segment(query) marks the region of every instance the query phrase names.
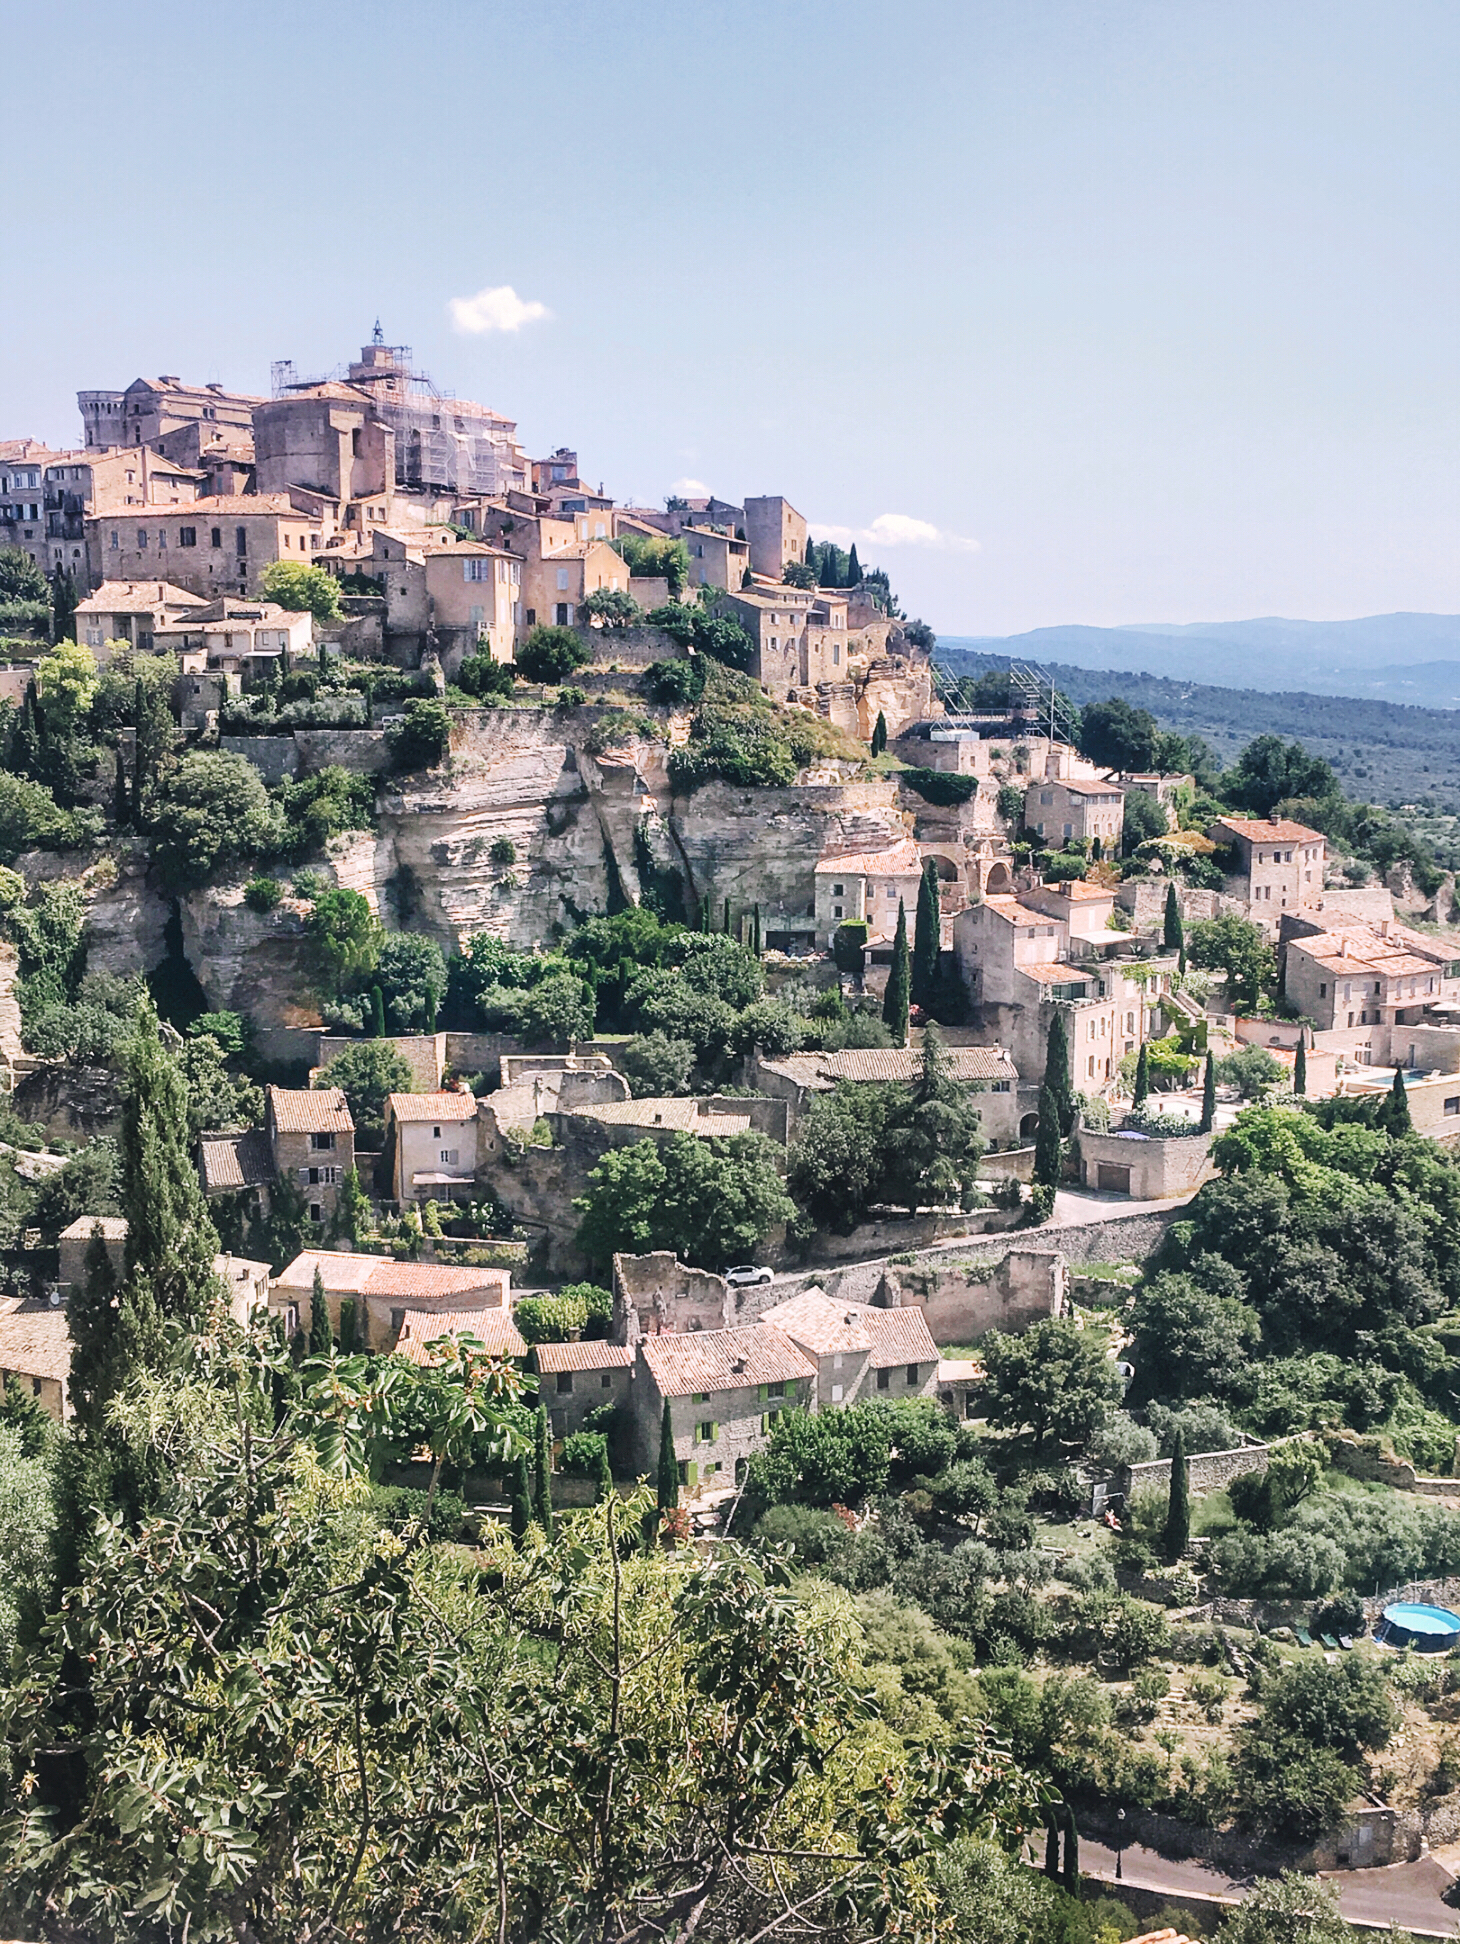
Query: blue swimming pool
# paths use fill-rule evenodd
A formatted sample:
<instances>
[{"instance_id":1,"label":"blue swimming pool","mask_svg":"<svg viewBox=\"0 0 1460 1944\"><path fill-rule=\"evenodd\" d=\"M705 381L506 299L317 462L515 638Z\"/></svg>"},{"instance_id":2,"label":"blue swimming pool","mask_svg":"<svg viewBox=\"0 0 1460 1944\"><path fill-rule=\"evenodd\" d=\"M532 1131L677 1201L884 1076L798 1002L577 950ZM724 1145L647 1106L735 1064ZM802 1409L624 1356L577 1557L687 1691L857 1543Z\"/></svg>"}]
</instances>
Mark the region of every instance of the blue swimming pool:
<instances>
[{"instance_id":1,"label":"blue swimming pool","mask_svg":"<svg viewBox=\"0 0 1460 1944\"><path fill-rule=\"evenodd\" d=\"M1444 1653L1460 1644L1460 1615L1447 1609L1422 1604L1398 1603L1385 1607L1374 1637L1382 1644L1398 1648L1407 1647L1422 1653Z\"/></svg>"}]
</instances>

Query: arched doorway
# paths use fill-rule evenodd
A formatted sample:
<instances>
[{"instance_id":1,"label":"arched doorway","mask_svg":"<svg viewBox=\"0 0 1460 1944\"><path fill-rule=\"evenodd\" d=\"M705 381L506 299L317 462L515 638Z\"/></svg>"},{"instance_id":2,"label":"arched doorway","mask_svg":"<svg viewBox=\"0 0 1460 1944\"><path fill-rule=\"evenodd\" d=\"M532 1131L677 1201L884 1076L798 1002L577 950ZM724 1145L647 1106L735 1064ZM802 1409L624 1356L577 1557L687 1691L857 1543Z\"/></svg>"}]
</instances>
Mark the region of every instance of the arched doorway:
<instances>
[{"instance_id":1,"label":"arched doorway","mask_svg":"<svg viewBox=\"0 0 1460 1944\"><path fill-rule=\"evenodd\" d=\"M984 896L1012 895L1014 890L1014 881L1008 865L1001 861L995 861L990 868L984 886Z\"/></svg>"},{"instance_id":2,"label":"arched doorway","mask_svg":"<svg viewBox=\"0 0 1460 1944\"><path fill-rule=\"evenodd\" d=\"M1039 1125L1039 1115L1035 1112L1025 1114L1021 1117L1019 1131L1021 1140L1032 1140L1037 1133Z\"/></svg>"}]
</instances>

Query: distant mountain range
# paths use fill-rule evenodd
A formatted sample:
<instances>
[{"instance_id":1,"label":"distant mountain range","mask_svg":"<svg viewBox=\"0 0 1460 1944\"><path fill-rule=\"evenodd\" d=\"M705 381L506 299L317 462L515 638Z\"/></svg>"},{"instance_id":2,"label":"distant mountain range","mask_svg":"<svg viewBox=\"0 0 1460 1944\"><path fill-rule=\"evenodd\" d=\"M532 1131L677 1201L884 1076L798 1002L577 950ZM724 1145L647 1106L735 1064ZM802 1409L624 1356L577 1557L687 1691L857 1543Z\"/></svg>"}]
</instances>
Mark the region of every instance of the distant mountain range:
<instances>
[{"instance_id":1,"label":"distant mountain range","mask_svg":"<svg viewBox=\"0 0 1460 1944\"><path fill-rule=\"evenodd\" d=\"M940 637L940 647L1094 669L1136 671L1178 681L1211 682L1215 675L1229 686L1268 691L1294 691L1398 702L1431 709L1460 709L1460 616L1400 613L1332 623L1273 618L1210 624L1139 624L1110 628L1071 625L1043 628L1007 637Z\"/></svg>"}]
</instances>

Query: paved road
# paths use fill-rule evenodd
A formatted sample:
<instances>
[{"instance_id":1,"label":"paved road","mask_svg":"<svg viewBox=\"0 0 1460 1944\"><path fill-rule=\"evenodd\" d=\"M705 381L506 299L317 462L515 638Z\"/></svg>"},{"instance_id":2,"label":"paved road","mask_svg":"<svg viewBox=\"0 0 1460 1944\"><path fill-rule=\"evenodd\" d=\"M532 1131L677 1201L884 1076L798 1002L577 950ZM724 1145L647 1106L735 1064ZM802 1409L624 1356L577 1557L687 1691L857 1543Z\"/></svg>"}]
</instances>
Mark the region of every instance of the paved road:
<instances>
[{"instance_id":1,"label":"paved road","mask_svg":"<svg viewBox=\"0 0 1460 1944\"><path fill-rule=\"evenodd\" d=\"M1342 1914L1352 1922L1384 1926L1392 1922L1423 1937L1460 1937L1460 1915L1441 1900L1454 1880L1450 1872L1432 1857L1417 1862L1376 1869L1324 1873L1339 1887ZM1183 1895L1240 1901L1252 1886L1253 1878L1238 1878L1201 1859L1172 1859L1138 1845L1129 1845L1122 1851L1122 1880L1132 1886L1152 1890L1179 1903ZM1081 1870L1112 1883L1115 1866L1115 1851L1083 1836L1080 1843Z\"/></svg>"}]
</instances>

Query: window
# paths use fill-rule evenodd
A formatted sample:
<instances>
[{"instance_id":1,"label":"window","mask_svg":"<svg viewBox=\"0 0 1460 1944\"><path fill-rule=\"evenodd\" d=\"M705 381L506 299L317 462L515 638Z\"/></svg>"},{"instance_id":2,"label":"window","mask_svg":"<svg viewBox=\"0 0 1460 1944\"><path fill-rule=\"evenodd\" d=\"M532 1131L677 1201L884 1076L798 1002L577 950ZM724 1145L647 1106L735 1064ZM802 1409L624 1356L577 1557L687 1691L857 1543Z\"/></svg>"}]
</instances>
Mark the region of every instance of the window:
<instances>
[{"instance_id":1,"label":"window","mask_svg":"<svg viewBox=\"0 0 1460 1944\"><path fill-rule=\"evenodd\" d=\"M573 1390L573 1373L569 1371L564 1371L556 1374L556 1392L561 1395L566 1394L571 1394Z\"/></svg>"},{"instance_id":2,"label":"window","mask_svg":"<svg viewBox=\"0 0 1460 1944\"><path fill-rule=\"evenodd\" d=\"M312 1223L319 1225L323 1219L323 1212L322 1205L316 1202L309 1205L309 1217Z\"/></svg>"},{"instance_id":3,"label":"window","mask_svg":"<svg viewBox=\"0 0 1460 1944\"><path fill-rule=\"evenodd\" d=\"M697 1444L713 1443L716 1437L717 1427L716 1422L707 1420L696 1423L695 1440Z\"/></svg>"},{"instance_id":4,"label":"window","mask_svg":"<svg viewBox=\"0 0 1460 1944\"><path fill-rule=\"evenodd\" d=\"M336 1137L334 1133L317 1133L310 1134L310 1146L312 1150L334 1152L336 1145Z\"/></svg>"},{"instance_id":5,"label":"window","mask_svg":"<svg viewBox=\"0 0 1460 1944\"><path fill-rule=\"evenodd\" d=\"M839 1383L832 1386L831 1398L833 1402L841 1402L843 1397L843 1386Z\"/></svg>"},{"instance_id":6,"label":"window","mask_svg":"<svg viewBox=\"0 0 1460 1944\"><path fill-rule=\"evenodd\" d=\"M1321 982L1319 989L1319 994L1320 998L1326 998L1327 994L1327 986L1326 982Z\"/></svg>"},{"instance_id":7,"label":"window","mask_svg":"<svg viewBox=\"0 0 1460 1944\"><path fill-rule=\"evenodd\" d=\"M559 591L566 591L569 586L569 571L565 568L558 568L556 576L556 584Z\"/></svg>"},{"instance_id":8,"label":"window","mask_svg":"<svg viewBox=\"0 0 1460 1944\"><path fill-rule=\"evenodd\" d=\"M110 535L110 550L118 550L120 545L119 532L114 529Z\"/></svg>"},{"instance_id":9,"label":"window","mask_svg":"<svg viewBox=\"0 0 1460 1944\"><path fill-rule=\"evenodd\" d=\"M213 549L217 550L221 549L222 543L221 529L214 526L211 530L211 535L210 544Z\"/></svg>"},{"instance_id":10,"label":"window","mask_svg":"<svg viewBox=\"0 0 1460 1944\"><path fill-rule=\"evenodd\" d=\"M909 1363L906 1368L906 1382L908 1386L915 1387L918 1383L920 1366L916 1363Z\"/></svg>"},{"instance_id":11,"label":"window","mask_svg":"<svg viewBox=\"0 0 1460 1944\"><path fill-rule=\"evenodd\" d=\"M439 1153L440 1164L454 1166L458 1163L459 1150L455 1148L440 1148Z\"/></svg>"},{"instance_id":12,"label":"window","mask_svg":"<svg viewBox=\"0 0 1460 1944\"><path fill-rule=\"evenodd\" d=\"M844 884L840 883L834 883L832 888L834 897L842 897L844 894Z\"/></svg>"},{"instance_id":13,"label":"window","mask_svg":"<svg viewBox=\"0 0 1460 1944\"><path fill-rule=\"evenodd\" d=\"M241 526L235 529L235 552L239 557L247 554L247 529Z\"/></svg>"},{"instance_id":14,"label":"window","mask_svg":"<svg viewBox=\"0 0 1460 1944\"><path fill-rule=\"evenodd\" d=\"M612 1377L610 1372L606 1371L600 1375L600 1385L602 1389L610 1389L612 1384Z\"/></svg>"},{"instance_id":15,"label":"window","mask_svg":"<svg viewBox=\"0 0 1460 1944\"><path fill-rule=\"evenodd\" d=\"M146 550L147 546L147 534L145 530L138 530L136 538L136 542L138 550Z\"/></svg>"},{"instance_id":16,"label":"window","mask_svg":"<svg viewBox=\"0 0 1460 1944\"><path fill-rule=\"evenodd\" d=\"M481 582L492 578L492 561L478 557L463 559L463 579L467 582Z\"/></svg>"},{"instance_id":17,"label":"window","mask_svg":"<svg viewBox=\"0 0 1460 1944\"><path fill-rule=\"evenodd\" d=\"M1443 1105L1443 1111L1446 1116L1455 1116L1460 1115L1460 1095L1445 1098Z\"/></svg>"},{"instance_id":18,"label":"window","mask_svg":"<svg viewBox=\"0 0 1460 1944\"><path fill-rule=\"evenodd\" d=\"M194 548L196 544L196 529L192 527L180 527L178 537L178 543L181 548Z\"/></svg>"},{"instance_id":19,"label":"window","mask_svg":"<svg viewBox=\"0 0 1460 1944\"><path fill-rule=\"evenodd\" d=\"M878 1369L877 1374L877 1390L882 1391L890 1389L890 1372L886 1369Z\"/></svg>"}]
</instances>

